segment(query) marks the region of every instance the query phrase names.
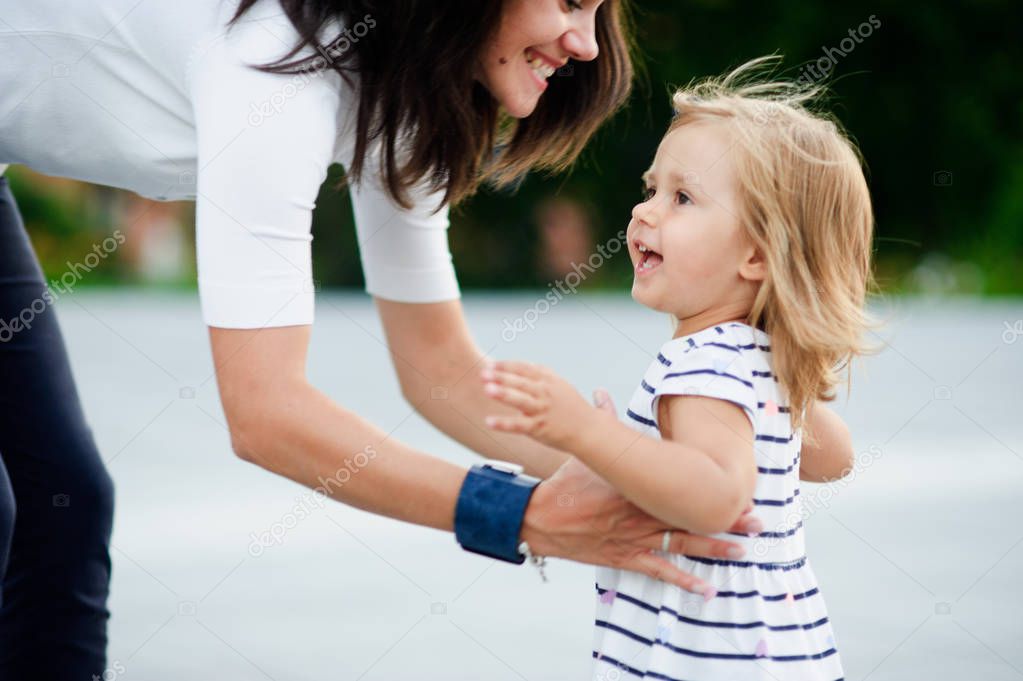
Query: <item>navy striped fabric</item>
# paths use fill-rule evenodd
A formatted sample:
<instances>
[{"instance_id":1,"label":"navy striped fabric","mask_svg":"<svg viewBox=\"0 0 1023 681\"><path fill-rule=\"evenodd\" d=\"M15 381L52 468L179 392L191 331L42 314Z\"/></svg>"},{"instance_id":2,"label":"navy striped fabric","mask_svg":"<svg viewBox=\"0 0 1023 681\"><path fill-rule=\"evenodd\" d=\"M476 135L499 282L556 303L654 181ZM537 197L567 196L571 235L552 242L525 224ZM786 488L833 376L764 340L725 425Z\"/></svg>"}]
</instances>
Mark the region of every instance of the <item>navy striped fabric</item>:
<instances>
[{"instance_id":1,"label":"navy striped fabric","mask_svg":"<svg viewBox=\"0 0 1023 681\"><path fill-rule=\"evenodd\" d=\"M757 478L752 503L765 528L754 537L725 531L716 536L743 546L746 554L738 560L658 554L717 588L717 595L708 599L635 572L597 568L593 680L608 681L629 677L686 681L713 679L834 681L844 677L831 622L805 550L803 513L799 485L801 434L791 428L791 409L773 368L770 338L762 331L738 322L715 326L665 343L653 359L627 406L624 419L633 429L659 440L658 401L662 396L675 395L725 400L741 408L751 422Z\"/></svg>"}]
</instances>

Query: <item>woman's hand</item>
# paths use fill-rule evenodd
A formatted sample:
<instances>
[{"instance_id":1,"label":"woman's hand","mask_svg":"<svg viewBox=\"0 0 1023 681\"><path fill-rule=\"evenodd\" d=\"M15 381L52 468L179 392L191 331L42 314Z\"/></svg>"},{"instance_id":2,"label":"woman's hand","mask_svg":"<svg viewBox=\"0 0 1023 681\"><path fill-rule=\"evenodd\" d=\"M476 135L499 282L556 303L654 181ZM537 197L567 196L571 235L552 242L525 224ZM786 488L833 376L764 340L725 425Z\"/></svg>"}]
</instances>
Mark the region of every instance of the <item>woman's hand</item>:
<instances>
[{"instance_id":1,"label":"woman's hand","mask_svg":"<svg viewBox=\"0 0 1023 681\"><path fill-rule=\"evenodd\" d=\"M732 542L689 533L684 530L670 527L642 511L619 494L614 488L575 458L570 458L552 477L542 481L534 493L525 515L521 537L528 542L533 554L565 558L580 562L635 571L711 598L716 592L715 587L680 569L656 553L661 550L664 531L671 530L668 552L681 554L734 560L743 556L743 548ZM746 511L729 531L753 534L762 530L762 523Z\"/></svg>"},{"instance_id":2,"label":"woman's hand","mask_svg":"<svg viewBox=\"0 0 1023 681\"><path fill-rule=\"evenodd\" d=\"M522 534L535 554L560 557L586 563L636 571L710 598L716 593L715 587L682 570L655 553L661 549L665 530L671 530L668 552L706 557L733 559L742 557L743 549L736 543L689 533L684 530L670 527L650 516L629 502L604 480L575 458L571 458L550 478L540 483L526 511ZM729 530L746 534L761 532L763 523L749 513L752 505ZM596 391L598 415L604 418L617 418L614 405L605 391Z\"/></svg>"},{"instance_id":3,"label":"woman's hand","mask_svg":"<svg viewBox=\"0 0 1023 681\"><path fill-rule=\"evenodd\" d=\"M495 430L526 435L546 445L569 452L573 451L573 440L580 430L587 428L587 422L598 415L596 410L566 381L547 368L526 362L498 361L489 363L481 371L485 394L520 412L512 416L488 416L484 424Z\"/></svg>"}]
</instances>

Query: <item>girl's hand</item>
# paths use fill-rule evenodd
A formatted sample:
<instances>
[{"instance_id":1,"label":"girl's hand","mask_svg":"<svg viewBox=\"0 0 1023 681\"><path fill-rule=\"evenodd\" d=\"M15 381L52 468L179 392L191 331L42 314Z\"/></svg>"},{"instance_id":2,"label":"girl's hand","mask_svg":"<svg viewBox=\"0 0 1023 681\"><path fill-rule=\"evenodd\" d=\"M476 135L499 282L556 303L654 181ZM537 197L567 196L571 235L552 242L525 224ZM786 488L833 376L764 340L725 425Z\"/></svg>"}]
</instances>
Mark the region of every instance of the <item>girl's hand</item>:
<instances>
[{"instance_id":1,"label":"girl's hand","mask_svg":"<svg viewBox=\"0 0 1023 681\"><path fill-rule=\"evenodd\" d=\"M561 450L573 452L572 440L598 412L570 384L546 368L526 362L500 361L487 364L481 372L485 393L519 412L511 416L487 416L484 423L494 430L527 435L544 444Z\"/></svg>"}]
</instances>

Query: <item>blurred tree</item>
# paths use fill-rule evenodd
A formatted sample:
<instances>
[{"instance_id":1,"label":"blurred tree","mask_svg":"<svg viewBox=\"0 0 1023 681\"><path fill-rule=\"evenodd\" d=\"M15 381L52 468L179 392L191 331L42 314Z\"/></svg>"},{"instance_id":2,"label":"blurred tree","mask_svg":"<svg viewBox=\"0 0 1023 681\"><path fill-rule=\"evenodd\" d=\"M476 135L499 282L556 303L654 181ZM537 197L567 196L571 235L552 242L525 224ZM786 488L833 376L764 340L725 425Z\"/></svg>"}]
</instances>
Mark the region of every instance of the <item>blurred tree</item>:
<instances>
[{"instance_id":1,"label":"blurred tree","mask_svg":"<svg viewBox=\"0 0 1023 681\"><path fill-rule=\"evenodd\" d=\"M571 174L555 177L530 176L515 192L485 190L453 211L450 241L463 288L543 286L536 206L557 195L586 206L593 217L593 242L605 243L627 224L631 208L641 195L639 177L649 163L670 117L669 88L705 75L718 74L751 58L776 53L786 58L780 75L798 79L828 64L829 105L854 137L866 158L877 219L877 268L881 284L892 291L912 290L934 280L935 268L979 273L962 279L970 289L992 294L1023 293L1023 110L1018 75L1023 64L1023 44L1019 29L1023 6L1007 0L952 2L809 3L793 0L750 3L737 0L632 0L645 72L629 107L601 130ZM97 229L105 229L95 200L35 185L34 176L14 167L15 191L49 269L74 256ZM314 266L317 280L330 287L363 285L348 197L330 190L342 171L335 165L321 193L314 219ZM626 288L632 277L627 258L619 256L588 278L584 286ZM88 190L100 198L104 190Z\"/></svg>"}]
</instances>

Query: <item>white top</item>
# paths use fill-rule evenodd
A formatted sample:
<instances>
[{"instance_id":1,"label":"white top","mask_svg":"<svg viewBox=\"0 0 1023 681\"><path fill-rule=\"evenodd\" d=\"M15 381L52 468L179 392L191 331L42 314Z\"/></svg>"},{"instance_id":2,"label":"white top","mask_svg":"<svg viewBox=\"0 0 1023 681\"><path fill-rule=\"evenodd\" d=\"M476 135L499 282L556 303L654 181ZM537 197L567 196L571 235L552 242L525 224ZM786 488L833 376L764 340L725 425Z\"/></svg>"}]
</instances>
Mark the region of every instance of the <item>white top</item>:
<instances>
[{"instance_id":1,"label":"white top","mask_svg":"<svg viewBox=\"0 0 1023 681\"><path fill-rule=\"evenodd\" d=\"M772 372L769 335L745 324L732 323L706 329L664 343L633 396L626 414L628 424L647 436L660 439L657 421L657 402L661 395L696 395L730 401L741 407L752 422L758 471L754 495L755 513L763 522L766 530L753 537L725 532L715 536L741 544L747 552L740 560L725 560L658 554L718 589L710 599L635 572L598 567L593 679L742 679L746 681L833 681L844 676L834 635L817 581L805 552L799 473L801 436L790 427L788 402Z\"/></svg>"},{"instance_id":2,"label":"white top","mask_svg":"<svg viewBox=\"0 0 1023 681\"><path fill-rule=\"evenodd\" d=\"M330 163L350 164L354 143L356 96L336 72L300 76L267 74L245 66L273 61L297 44L298 36L275 0L260 0L228 34L225 27L237 0L178 0L172 3L131 0L94 0L68 3L61 0L0 0L0 164L21 163L42 173L123 188L157 200L195 199L198 281L204 320L210 326L241 328L310 324L313 320L313 284L311 266L311 212ZM400 209L382 189L375 158L367 159L365 180L351 192L367 292L383 298L407 302L433 302L460 297L447 241L448 213L439 196L417 191L413 210ZM350 28L355 39L377 24L370 18ZM308 47L299 56L316 53Z\"/></svg>"}]
</instances>

